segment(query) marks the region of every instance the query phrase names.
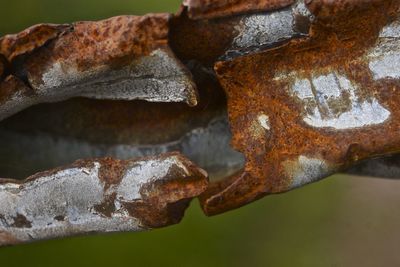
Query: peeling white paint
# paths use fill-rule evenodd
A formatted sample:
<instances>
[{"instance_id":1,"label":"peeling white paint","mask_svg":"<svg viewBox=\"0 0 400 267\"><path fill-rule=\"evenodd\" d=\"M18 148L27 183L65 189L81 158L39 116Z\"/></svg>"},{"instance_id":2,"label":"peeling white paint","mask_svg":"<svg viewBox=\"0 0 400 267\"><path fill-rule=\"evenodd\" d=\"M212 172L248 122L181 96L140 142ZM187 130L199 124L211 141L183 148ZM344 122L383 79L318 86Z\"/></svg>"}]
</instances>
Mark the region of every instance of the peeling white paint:
<instances>
[{"instance_id":1,"label":"peeling white paint","mask_svg":"<svg viewBox=\"0 0 400 267\"><path fill-rule=\"evenodd\" d=\"M381 124L385 122L390 117L391 113L379 103L377 99L372 96L367 100L359 100L356 93L358 89L347 77L333 72L324 75L320 75L302 79L296 78L291 88L291 92L298 98L303 101L305 113L307 113L303 119L305 123L313 127L324 128L329 127L341 130ZM332 106L332 101L336 101L341 105L347 105L345 111L336 111ZM344 98L347 97L348 101ZM293 76L297 76L295 73Z\"/></svg>"},{"instance_id":2,"label":"peeling white paint","mask_svg":"<svg viewBox=\"0 0 400 267\"><path fill-rule=\"evenodd\" d=\"M288 189L288 190L300 187L305 185L316 181L331 175L332 171L328 164L324 160L317 158L310 158L301 154L296 161L290 160L284 161L283 166L286 174L292 181Z\"/></svg>"}]
</instances>

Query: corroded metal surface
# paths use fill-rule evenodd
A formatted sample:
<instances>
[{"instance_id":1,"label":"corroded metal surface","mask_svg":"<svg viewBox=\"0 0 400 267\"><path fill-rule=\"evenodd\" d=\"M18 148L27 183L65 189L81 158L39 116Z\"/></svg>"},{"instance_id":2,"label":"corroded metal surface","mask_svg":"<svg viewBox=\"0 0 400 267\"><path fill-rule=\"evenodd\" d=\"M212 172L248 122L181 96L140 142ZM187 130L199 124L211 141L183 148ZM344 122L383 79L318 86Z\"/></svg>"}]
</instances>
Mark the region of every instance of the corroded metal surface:
<instances>
[{"instance_id":1,"label":"corroded metal surface","mask_svg":"<svg viewBox=\"0 0 400 267\"><path fill-rule=\"evenodd\" d=\"M190 17L194 19L207 19L227 16L246 13L272 10L280 8L285 7L295 2L295 0L227 0L223 1L207 0L184 0L183 5L188 8L188 12Z\"/></svg>"},{"instance_id":2,"label":"corroded metal surface","mask_svg":"<svg viewBox=\"0 0 400 267\"><path fill-rule=\"evenodd\" d=\"M16 62L9 61L16 69L14 75L25 81L28 86L32 88L32 94L6 95L1 92L3 98L8 98L7 102L2 108L1 119L7 117L25 108L38 103L59 101L78 96L100 99L119 99L128 100L139 99L155 102L184 102L192 106L197 105L197 93L190 74L182 63L176 59L173 53L168 46L168 23L170 16L166 14L139 16L120 16L97 22L81 22L75 23L61 33L59 27L54 33L37 31L43 29L47 25L40 25L29 29L19 34L6 37L0 45L3 52L10 60L17 54L27 53ZM43 40L49 41L45 46ZM32 44L24 45L31 40ZM52 29L56 26L48 26Z\"/></svg>"},{"instance_id":3,"label":"corroded metal surface","mask_svg":"<svg viewBox=\"0 0 400 267\"><path fill-rule=\"evenodd\" d=\"M57 37L62 33L66 32L72 29L71 25L42 24L38 24L31 27L17 34L11 34L0 38L0 53L6 57L9 62L11 62L18 56L31 52L36 49L44 45L49 41Z\"/></svg>"},{"instance_id":4,"label":"corroded metal surface","mask_svg":"<svg viewBox=\"0 0 400 267\"><path fill-rule=\"evenodd\" d=\"M0 120L18 114L0 123L0 175L20 176L66 164L80 158L105 157L111 156L120 160L105 159L81 161L69 167L41 173L23 182L5 181L0 187L0 240L8 244L89 232L125 231L159 227L179 221L189 199L200 195L205 214L212 215L239 207L269 194L287 191L340 172L400 179L400 164L396 153L400 153L400 2L393 0L319 0L233 1L186 0L177 15L155 14L144 16L120 16L97 22L80 22L69 25L36 25L16 35L9 35L0 39ZM207 187L205 172L193 164L204 168L216 182ZM88 194L78 197L74 190L81 184ZM125 186L131 186L141 195L135 199ZM158 155L170 151L179 151L193 163L176 154ZM17 158L24 165L17 170L13 164ZM134 160L122 160L150 155L157 157ZM44 102L59 102L55 104L44 104L21 111L26 108ZM77 96L93 99L77 99L65 100ZM121 190L131 198L121 197Z\"/></svg>"},{"instance_id":5,"label":"corroded metal surface","mask_svg":"<svg viewBox=\"0 0 400 267\"><path fill-rule=\"evenodd\" d=\"M362 7L347 5L350 1L334 2L316 1L321 4L312 8L322 12L315 12L315 21L310 28L310 37L296 40L265 52L217 64L216 70L228 96L228 107L233 136L233 147L245 155L246 159L244 170L222 185L218 184L203 196L203 207L207 214L214 214L238 207L268 194L282 192L296 188L343 170L355 163L368 158L400 151L400 87L398 61L398 47L400 43L398 11L399 5L398 1L376 1L363 3Z\"/></svg>"},{"instance_id":6,"label":"corroded metal surface","mask_svg":"<svg viewBox=\"0 0 400 267\"><path fill-rule=\"evenodd\" d=\"M176 153L162 155L155 157L124 161L107 158L102 159L79 161L70 166L37 174L24 181L8 180L0 180L0 245L7 245L28 242L45 239L99 232L130 231L139 231L178 223L181 219L187 206L192 198L197 196L207 188L207 178L205 172L180 155Z\"/></svg>"}]
</instances>

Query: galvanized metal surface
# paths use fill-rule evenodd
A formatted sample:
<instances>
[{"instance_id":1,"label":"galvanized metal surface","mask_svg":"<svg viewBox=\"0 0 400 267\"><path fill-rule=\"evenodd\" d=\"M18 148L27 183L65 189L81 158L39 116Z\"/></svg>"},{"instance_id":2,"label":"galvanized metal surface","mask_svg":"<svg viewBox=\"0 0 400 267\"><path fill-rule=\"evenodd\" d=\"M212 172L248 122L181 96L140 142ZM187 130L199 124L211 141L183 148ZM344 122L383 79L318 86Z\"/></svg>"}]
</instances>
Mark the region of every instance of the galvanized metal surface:
<instances>
[{"instance_id":1,"label":"galvanized metal surface","mask_svg":"<svg viewBox=\"0 0 400 267\"><path fill-rule=\"evenodd\" d=\"M126 159L151 155L156 157L136 161L102 160L81 161L69 168L36 175L37 179L24 182L7 181L0 191L0 240L9 243L76 234L92 231L111 231L145 229L177 222L165 203L175 203L201 195L201 202L206 215L218 214L244 205L269 194L284 192L324 178L334 173L347 171L354 174L400 178L400 165L396 153L400 153L400 2L393 0L359 0L203 1L187 0L178 15L121 16L98 22L81 22L68 25L36 25L16 35L9 35L0 39L0 120L20 112L0 123L0 175L22 176L69 163L79 158L108 157ZM143 206L135 206L135 215L130 214L116 197L120 186L122 165L126 176L129 168L139 165L144 166L134 177L157 177L150 184L158 187L158 181L169 180L162 171L171 157L176 159L177 179L188 182L174 182L168 190L153 190L151 201L145 198ZM78 196L69 183L74 180L73 186L80 184L99 189L96 200ZM110 187L98 180L99 171L107 172L109 179L120 181ZM95 100L76 99L24 109L34 104L66 100L77 95ZM58 190L54 191L33 185L41 179ZM191 160L193 164L176 154L156 156L176 149ZM44 201L28 202L25 195L33 195L38 198L51 194ZM17 206L2 205L1 196L5 193L4 202L19 199ZM207 186L205 172L192 164L205 168L214 182ZM65 222L56 220L58 210L66 211ZM81 218L75 228L70 226L72 215ZM180 220L184 207L179 204L172 211L179 213ZM143 185L132 180L130 184L135 190ZM15 159L19 159L23 167L13 168ZM61 200L69 198L76 200L69 206ZM31 213L38 204L43 212ZM61 190L63 198L53 198ZM111 214L104 208L115 207ZM82 172L83 168L89 173L87 178ZM29 154L36 154L34 162Z\"/></svg>"},{"instance_id":2,"label":"galvanized metal surface","mask_svg":"<svg viewBox=\"0 0 400 267\"><path fill-rule=\"evenodd\" d=\"M37 174L23 181L11 180L2 180L0 186L0 245L6 245L29 242L38 240L91 233L95 232L138 231L155 228L177 223L181 220L185 210L192 198L197 196L207 188L207 173L177 153L161 155L157 157L123 161L109 158L83 161L79 161L70 166Z\"/></svg>"}]
</instances>

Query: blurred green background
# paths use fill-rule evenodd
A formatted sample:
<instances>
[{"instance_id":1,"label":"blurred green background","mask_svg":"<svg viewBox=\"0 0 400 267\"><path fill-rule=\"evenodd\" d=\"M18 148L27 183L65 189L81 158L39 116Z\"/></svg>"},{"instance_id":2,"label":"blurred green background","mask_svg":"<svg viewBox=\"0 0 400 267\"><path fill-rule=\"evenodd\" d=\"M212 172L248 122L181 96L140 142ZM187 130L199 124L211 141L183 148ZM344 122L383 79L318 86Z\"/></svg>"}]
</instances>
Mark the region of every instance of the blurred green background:
<instances>
[{"instance_id":1,"label":"blurred green background","mask_svg":"<svg viewBox=\"0 0 400 267\"><path fill-rule=\"evenodd\" d=\"M400 266L400 257L398 250L400 243L400 213L400 182L395 181L353 177L341 175L333 177L320 182L286 194L267 197L244 208L215 217L207 218L202 214L197 202L192 204L181 224L163 229L139 233L126 233L100 236L80 237L61 240L57 240L0 249L0 266L129 266L304 266ZM61 23L79 20L95 20L123 14L143 14L147 12L175 12L179 6L180 0L112 0L0 0L0 35L17 32L33 24L42 22Z\"/></svg>"}]
</instances>

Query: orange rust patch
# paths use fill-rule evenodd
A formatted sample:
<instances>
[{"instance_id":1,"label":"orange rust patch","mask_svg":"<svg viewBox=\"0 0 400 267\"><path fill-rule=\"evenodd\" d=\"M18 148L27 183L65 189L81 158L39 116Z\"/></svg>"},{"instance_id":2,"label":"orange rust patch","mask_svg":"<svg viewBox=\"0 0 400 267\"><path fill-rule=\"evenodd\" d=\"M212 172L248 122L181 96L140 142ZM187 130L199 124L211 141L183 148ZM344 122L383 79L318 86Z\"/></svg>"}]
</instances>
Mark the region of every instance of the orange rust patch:
<instances>
[{"instance_id":1,"label":"orange rust patch","mask_svg":"<svg viewBox=\"0 0 400 267\"><path fill-rule=\"evenodd\" d=\"M62 25L48 24L38 24L26 29L23 31L17 34L6 35L0 39L0 53L4 55L10 63L17 56L31 52L36 49L42 46L47 42L55 38L62 33L67 31L71 29L71 26L66 24Z\"/></svg>"},{"instance_id":2,"label":"orange rust patch","mask_svg":"<svg viewBox=\"0 0 400 267\"><path fill-rule=\"evenodd\" d=\"M119 160L110 158L105 158L100 160L101 167L99 171L99 178L105 185L105 190L107 190L111 185L115 185L120 183L126 170L126 161Z\"/></svg>"},{"instance_id":3,"label":"orange rust patch","mask_svg":"<svg viewBox=\"0 0 400 267\"><path fill-rule=\"evenodd\" d=\"M166 176L161 180L143 185L140 191L143 200L128 203L124 203L124 207L127 209L131 216L138 218L146 228L157 228L172 224L178 223L182 218L186 209L192 198L199 195L207 189L208 184L208 180L205 173L197 167L177 153L169 153L165 155L176 155L185 167L188 173L180 166L175 166L171 168Z\"/></svg>"},{"instance_id":4,"label":"orange rust patch","mask_svg":"<svg viewBox=\"0 0 400 267\"><path fill-rule=\"evenodd\" d=\"M280 47L254 55L244 57L228 62L221 62L216 65L216 71L228 96L228 106L233 135L232 145L246 156L246 164L243 172L230 180L229 184L219 185L212 185L211 190L202 197L203 207L207 214L217 214L247 204L267 194L287 191L291 189L292 179L285 170L285 162L298 160L301 155L322 159L327 173L331 170L340 171L357 161L370 157L393 153L400 151L400 94L396 93L400 88L400 82L393 80L374 81L366 63L361 59L376 42L380 30L397 16L399 1L375 1L349 6L350 1L330 2L328 6L322 0L322 5L313 9L330 11L320 11L321 17L317 16L311 28L310 38L294 40ZM304 107L289 94L286 89L293 81L289 78L275 79L290 73L300 73L305 77L322 74L328 70L343 73L367 92L374 95L382 105L389 109L391 113L390 120L380 125L339 131L331 128L312 128L303 122ZM263 142L253 136L252 126L257 114L268 114L271 127Z\"/></svg>"},{"instance_id":5,"label":"orange rust patch","mask_svg":"<svg viewBox=\"0 0 400 267\"><path fill-rule=\"evenodd\" d=\"M34 79L38 80L42 77L36 77L35 73L42 73L48 66L58 62L63 62L82 71L89 68L93 69L100 66L118 67L125 64L135 58L147 55L158 47L167 47L168 21L171 15L165 14L157 14L139 17L137 16L124 16L114 17L106 20L94 22L78 22L73 24L73 30L63 35L56 39L48 45L29 57L26 64L27 70Z\"/></svg>"}]
</instances>

